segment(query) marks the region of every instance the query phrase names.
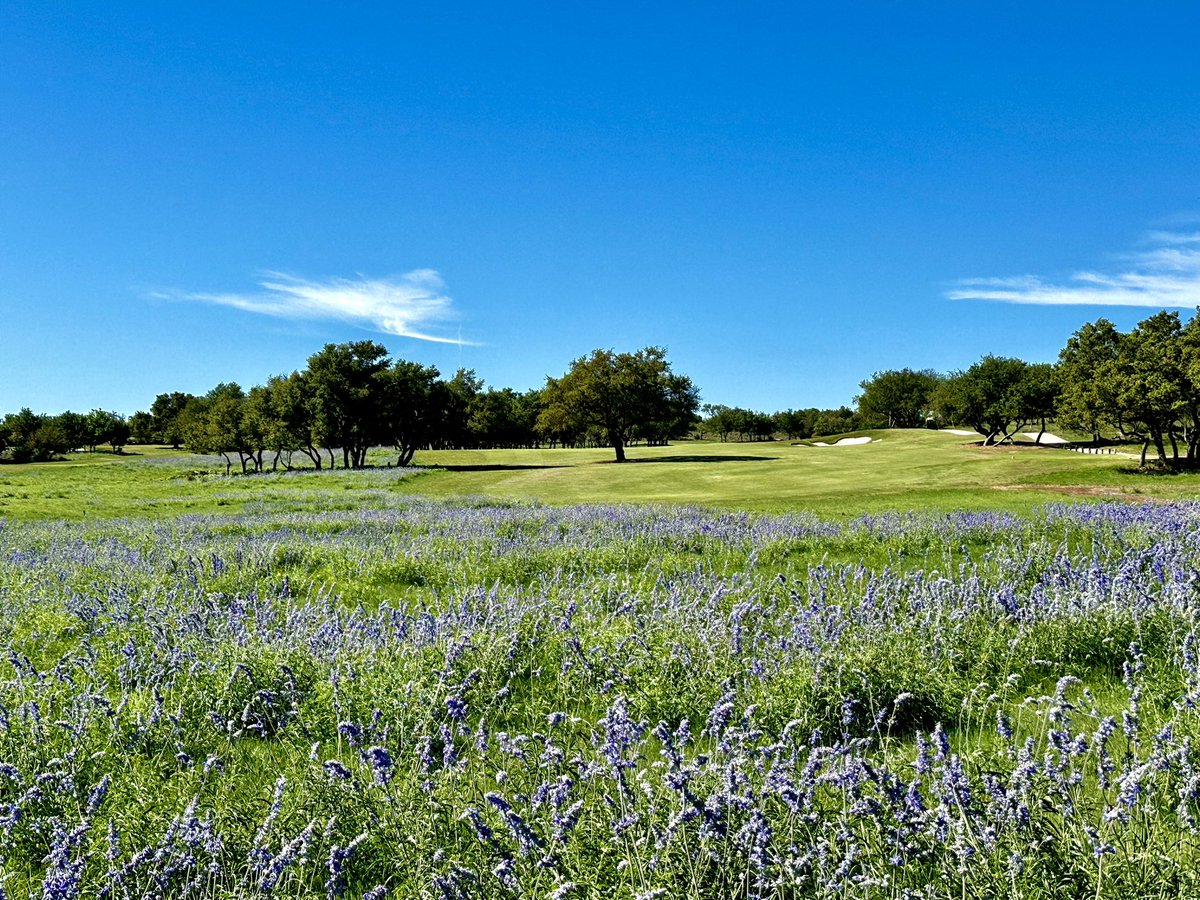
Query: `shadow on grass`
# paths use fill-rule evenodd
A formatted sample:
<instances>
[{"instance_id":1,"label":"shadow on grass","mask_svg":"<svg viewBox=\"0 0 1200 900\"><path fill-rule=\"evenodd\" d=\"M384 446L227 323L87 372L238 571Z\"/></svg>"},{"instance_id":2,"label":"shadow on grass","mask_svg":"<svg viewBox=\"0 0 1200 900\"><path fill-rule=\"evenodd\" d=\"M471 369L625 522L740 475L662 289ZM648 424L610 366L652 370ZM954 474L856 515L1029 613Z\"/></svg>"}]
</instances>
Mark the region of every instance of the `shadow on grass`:
<instances>
[{"instance_id":1,"label":"shadow on grass","mask_svg":"<svg viewBox=\"0 0 1200 900\"><path fill-rule=\"evenodd\" d=\"M1200 472L1200 462L1183 460L1170 461L1165 465L1155 458L1148 457L1146 467L1140 467L1135 464L1125 465L1117 467L1117 471L1123 475L1139 477L1152 477L1197 476Z\"/></svg>"},{"instance_id":2,"label":"shadow on grass","mask_svg":"<svg viewBox=\"0 0 1200 900\"><path fill-rule=\"evenodd\" d=\"M561 464L482 464L474 465L466 464L460 465L451 464L447 465L439 465L430 467L431 469L455 472L483 472L506 471L538 470L558 468L568 468L572 466Z\"/></svg>"},{"instance_id":3,"label":"shadow on grass","mask_svg":"<svg viewBox=\"0 0 1200 900\"><path fill-rule=\"evenodd\" d=\"M651 458L630 458L626 462L635 463L684 463L688 462L697 463L750 462L762 462L779 459L779 457L769 456L743 456L721 455L675 455Z\"/></svg>"}]
</instances>

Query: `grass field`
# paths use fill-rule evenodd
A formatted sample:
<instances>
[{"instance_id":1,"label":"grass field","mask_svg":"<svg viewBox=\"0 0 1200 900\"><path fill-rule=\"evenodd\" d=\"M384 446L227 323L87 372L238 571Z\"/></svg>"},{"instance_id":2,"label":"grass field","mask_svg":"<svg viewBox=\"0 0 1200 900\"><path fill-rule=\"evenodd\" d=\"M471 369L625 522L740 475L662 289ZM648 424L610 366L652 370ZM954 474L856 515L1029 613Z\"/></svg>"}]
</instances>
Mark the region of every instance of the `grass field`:
<instances>
[{"instance_id":1,"label":"grass field","mask_svg":"<svg viewBox=\"0 0 1200 900\"><path fill-rule=\"evenodd\" d=\"M54 464L0 467L0 515L18 520L57 518L80 520L101 517L240 511L250 503L307 509L317 491L332 505L349 503L356 492L396 492L442 498L478 496L557 503L612 502L669 502L773 512L808 510L835 519L892 509L1029 511L1043 503L1068 499L1183 500L1200 495L1200 474L1150 475L1135 472L1132 459L1083 455L1056 449L973 447L954 434L913 430L871 432L878 443L822 448L781 442L755 443L682 442L666 447L632 447L630 464L616 465L606 449L423 452L416 457L417 472L333 472L231 479L210 477L225 470L223 462L155 448L138 448L130 455L80 454ZM383 466L388 456L379 450L371 459Z\"/></svg>"},{"instance_id":2,"label":"grass field","mask_svg":"<svg viewBox=\"0 0 1200 900\"><path fill-rule=\"evenodd\" d=\"M224 463L158 450L130 456L82 455L54 465L0 467L0 895L9 898L511 898L602 900L860 898L1169 898L1200 894L1200 509L1195 476L1137 475L1126 461L1046 449L980 450L951 434L879 431L879 442L847 447L697 443L631 450L636 462L616 466L604 450L429 453L415 467L223 478Z\"/></svg>"}]
</instances>

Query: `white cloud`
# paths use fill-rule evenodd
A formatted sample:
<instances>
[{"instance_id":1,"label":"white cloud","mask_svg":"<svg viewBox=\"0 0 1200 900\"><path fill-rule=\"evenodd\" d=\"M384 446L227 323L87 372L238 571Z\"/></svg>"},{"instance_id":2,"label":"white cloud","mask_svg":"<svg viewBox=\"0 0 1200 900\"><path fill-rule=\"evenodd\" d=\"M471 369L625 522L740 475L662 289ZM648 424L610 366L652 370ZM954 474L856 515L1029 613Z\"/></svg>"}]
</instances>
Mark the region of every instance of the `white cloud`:
<instances>
[{"instance_id":1,"label":"white cloud","mask_svg":"<svg viewBox=\"0 0 1200 900\"><path fill-rule=\"evenodd\" d=\"M1110 273L1090 271L1077 272L1060 284L1033 276L1010 278L981 278L963 280L945 295L951 300L988 300L1020 304L1116 306L1165 308L1190 308L1200 306L1200 233L1158 232L1150 232L1146 239L1153 247L1128 256L1124 270Z\"/></svg>"},{"instance_id":2,"label":"white cloud","mask_svg":"<svg viewBox=\"0 0 1200 900\"><path fill-rule=\"evenodd\" d=\"M444 293L444 285L438 272L421 268L392 279L352 279L338 278L325 281L314 281L276 272L267 272L259 282L257 291L244 293L183 293L164 296L207 302L286 319L328 320L333 319L352 323L388 334L441 343L460 344L468 343L460 339L429 334L428 326L454 318L453 300Z\"/></svg>"}]
</instances>

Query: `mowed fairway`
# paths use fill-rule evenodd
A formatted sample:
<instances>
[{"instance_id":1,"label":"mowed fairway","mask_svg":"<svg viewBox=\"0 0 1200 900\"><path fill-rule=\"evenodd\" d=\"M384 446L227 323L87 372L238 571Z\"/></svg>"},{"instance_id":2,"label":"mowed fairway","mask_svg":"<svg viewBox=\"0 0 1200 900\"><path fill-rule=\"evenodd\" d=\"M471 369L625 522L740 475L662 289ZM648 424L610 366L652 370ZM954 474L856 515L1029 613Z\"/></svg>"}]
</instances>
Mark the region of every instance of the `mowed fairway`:
<instances>
[{"instance_id":1,"label":"mowed fairway","mask_svg":"<svg viewBox=\"0 0 1200 900\"><path fill-rule=\"evenodd\" d=\"M693 503L764 511L809 510L834 517L886 510L1029 509L1044 503L1066 499L1185 499L1200 493L1200 477L1192 475L1158 476L1136 473L1132 459L1113 456L1091 456L1051 448L981 448L954 434L922 430L872 431L873 443L835 447L819 447L782 442L760 443L683 442L667 447L636 447L630 450L630 462L617 466L607 450L462 451L418 454L417 463L441 468L406 484L404 490L440 497L478 495L569 503L607 501Z\"/></svg>"},{"instance_id":2,"label":"mowed fairway","mask_svg":"<svg viewBox=\"0 0 1200 900\"><path fill-rule=\"evenodd\" d=\"M139 448L125 456L79 454L59 463L0 467L0 515L12 519L70 519L242 511L249 503L299 511L313 507L352 508L357 492L396 492L441 498L486 497L559 504L590 502L684 503L762 511L810 510L828 518L891 510L1029 510L1048 502L1067 500L1145 500L1190 499L1200 495L1200 474L1152 475L1136 472L1133 459L1111 456L1089 456L1052 448L982 448L957 435L923 430L872 431L873 443L836 447L819 447L791 443L677 442L668 447L630 447L630 462L618 466L607 448L421 452L416 457L417 470L388 470L386 451L372 452L373 469L362 472L329 471L225 478L223 463L169 450Z\"/></svg>"}]
</instances>

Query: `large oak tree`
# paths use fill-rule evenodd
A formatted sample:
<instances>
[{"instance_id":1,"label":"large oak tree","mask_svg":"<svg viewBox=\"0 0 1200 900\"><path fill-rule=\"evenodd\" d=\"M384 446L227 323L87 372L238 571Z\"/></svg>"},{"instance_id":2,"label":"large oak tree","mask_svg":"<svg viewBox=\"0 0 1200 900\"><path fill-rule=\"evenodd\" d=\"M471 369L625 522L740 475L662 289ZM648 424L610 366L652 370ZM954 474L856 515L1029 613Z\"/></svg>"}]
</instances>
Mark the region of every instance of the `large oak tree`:
<instances>
[{"instance_id":1,"label":"large oak tree","mask_svg":"<svg viewBox=\"0 0 1200 900\"><path fill-rule=\"evenodd\" d=\"M611 350L598 349L572 363L569 371L559 378L548 378L544 394L545 407L539 417L539 426L544 433L556 434L596 432L614 450L617 463L626 461L625 447L634 436L642 436L652 440L663 439L684 432L695 419L699 394L688 377L673 373L664 348L648 347L633 353L617 353Z\"/></svg>"}]
</instances>

